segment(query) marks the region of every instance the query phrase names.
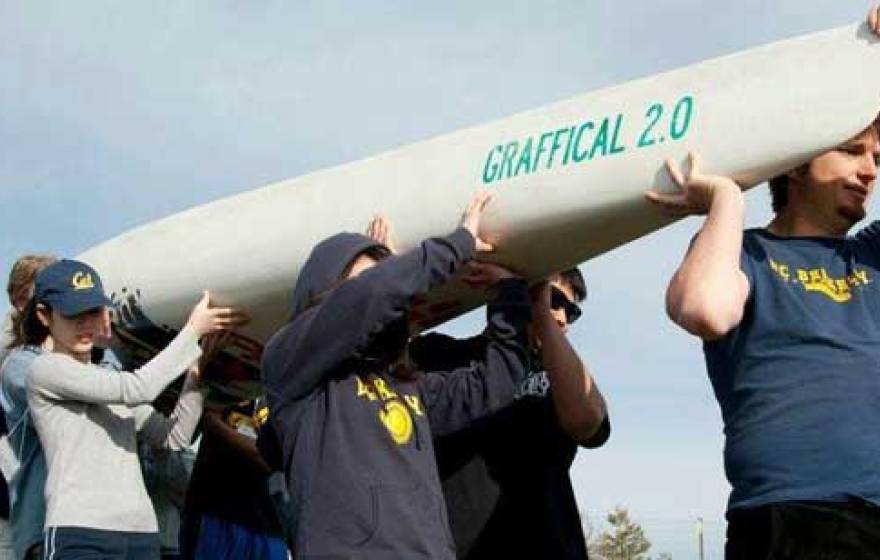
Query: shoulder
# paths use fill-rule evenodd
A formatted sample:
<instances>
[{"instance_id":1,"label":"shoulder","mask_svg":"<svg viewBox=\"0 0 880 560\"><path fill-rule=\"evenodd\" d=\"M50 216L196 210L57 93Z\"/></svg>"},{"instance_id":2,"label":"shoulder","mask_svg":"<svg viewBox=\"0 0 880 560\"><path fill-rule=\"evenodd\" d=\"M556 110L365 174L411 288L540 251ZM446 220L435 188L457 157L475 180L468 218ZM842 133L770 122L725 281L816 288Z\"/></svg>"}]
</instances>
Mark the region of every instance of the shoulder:
<instances>
[{"instance_id":1,"label":"shoulder","mask_svg":"<svg viewBox=\"0 0 880 560\"><path fill-rule=\"evenodd\" d=\"M64 356L52 352L48 352L39 356L32 361L31 368L31 382L33 383L43 379L45 376L50 376L60 367L65 367L65 363Z\"/></svg>"},{"instance_id":2,"label":"shoulder","mask_svg":"<svg viewBox=\"0 0 880 560\"><path fill-rule=\"evenodd\" d=\"M5 382L11 376L28 371L31 367L33 363L42 353L41 349L29 346L15 347L8 353L0 366L0 381Z\"/></svg>"},{"instance_id":3,"label":"shoulder","mask_svg":"<svg viewBox=\"0 0 880 560\"><path fill-rule=\"evenodd\" d=\"M856 247L862 247L874 252L880 251L880 221L874 221L863 228L850 238L851 242L855 244Z\"/></svg>"},{"instance_id":4,"label":"shoulder","mask_svg":"<svg viewBox=\"0 0 880 560\"><path fill-rule=\"evenodd\" d=\"M877 239L880 235L880 220L874 220L866 226L857 232L855 236L858 239Z\"/></svg>"},{"instance_id":5,"label":"shoulder","mask_svg":"<svg viewBox=\"0 0 880 560\"><path fill-rule=\"evenodd\" d=\"M74 362L73 359L63 354L54 352L46 352L34 358L32 367L36 370L42 371L56 367L62 367L68 365L68 362Z\"/></svg>"},{"instance_id":6,"label":"shoulder","mask_svg":"<svg viewBox=\"0 0 880 560\"><path fill-rule=\"evenodd\" d=\"M755 279L755 267L767 262L769 258L769 254L781 249L782 245L786 243L785 239L775 237L763 228L751 228L744 231L743 238L742 250L740 258L740 267L746 274L751 284Z\"/></svg>"},{"instance_id":7,"label":"shoulder","mask_svg":"<svg viewBox=\"0 0 880 560\"><path fill-rule=\"evenodd\" d=\"M321 306L317 305L303 311L287 323L280 327L269 339L266 343L262 354L263 366L269 361L271 366L272 360L276 360L287 353L295 349L303 333L308 330L310 323Z\"/></svg>"},{"instance_id":8,"label":"shoulder","mask_svg":"<svg viewBox=\"0 0 880 560\"><path fill-rule=\"evenodd\" d=\"M748 228L743 231L743 243L752 242L757 239L763 237L765 230L764 228L755 227L753 228Z\"/></svg>"},{"instance_id":9,"label":"shoulder","mask_svg":"<svg viewBox=\"0 0 880 560\"><path fill-rule=\"evenodd\" d=\"M768 243L772 243L775 239L767 235L767 231L763 228L751 228L744 230L742 248L744 254L753 254L759 252L763 253L765 247Z\"/></svg>"},{"instance_id":10,"label":"shoulder","mask_svg":"<svg viewBox=\"0 0 880 560\"><path fill-rule=\"evenodd\" d=\"M305 315L313 313L314 308L311 308L292 321L284 325L270 337L264 347L261 358L260 367L261 375L264 383L274 380L277 377L276 373L283 369L281 366L289 354L295 350L298 337L294 325L301 322L305 319Z\"/></svg>"},{"instance_id":11,"label":"shoulder","mask_svg":"<svg viewBox=\"0 0 880 560\"><path fill-rule=\"evenodd\" d=\"M9 365L17 365L25 364L29 365L45 352L41 348L32 346L19 346L10 350L6 356L3 367L4 371Z\"/></svg>"},{"instance_id":12,"label":"shoulder","mask_svg":"<svg viewBox=\"0 0 880 560\"><path fill-rule=\"evenodd\" d=\"M69 375L81 372L93 366L83 364L64 354L53 352L45 352L33 359L31 366L31 374L29 377L29 384L38 386L49 383L62 376Z\"/></svg>"}]
</instances>

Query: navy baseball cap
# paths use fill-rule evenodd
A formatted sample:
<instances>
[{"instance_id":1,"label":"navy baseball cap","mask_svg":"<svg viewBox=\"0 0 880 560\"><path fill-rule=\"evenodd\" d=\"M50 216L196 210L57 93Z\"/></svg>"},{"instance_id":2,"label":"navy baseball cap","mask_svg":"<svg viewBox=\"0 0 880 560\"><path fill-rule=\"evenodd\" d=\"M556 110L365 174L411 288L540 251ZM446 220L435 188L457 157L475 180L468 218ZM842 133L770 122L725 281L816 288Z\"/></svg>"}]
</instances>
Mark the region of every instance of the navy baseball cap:
<instances>
[{"instance_id":1,"label":"navy baseball cap","mask_svg":"<svg viewBox=\"0 0 880 560\"><path fill-rule=\"evenodd\" d=\"M64 317L72 317L93 309L111 305L111 300L105 295L99 275L93 268L86 264L75 260L63 259L48 266L37 275L35 282L34 299L36 303L43 303L56 310Z\"/></svg>"}]
</instances>

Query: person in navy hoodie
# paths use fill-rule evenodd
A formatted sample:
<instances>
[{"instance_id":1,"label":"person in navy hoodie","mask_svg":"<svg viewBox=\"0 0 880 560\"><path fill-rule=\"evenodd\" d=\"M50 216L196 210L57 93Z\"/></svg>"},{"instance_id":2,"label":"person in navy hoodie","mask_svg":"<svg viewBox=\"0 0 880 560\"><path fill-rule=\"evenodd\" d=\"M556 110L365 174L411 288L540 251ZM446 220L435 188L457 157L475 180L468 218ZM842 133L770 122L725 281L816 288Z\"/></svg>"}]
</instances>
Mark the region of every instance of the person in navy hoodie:
<instances>
[{"instance_id":1,"label":"person in navy hoodie","mask_svg":"<svg viewBox=\"0 0 880 560\"><path fill-rule=\"evenodd\" d=\"M290 534L295 558L398 559L455 559L455 555L431 441L435 435L452 432L511 403L528 366L527 328L531 317L527 283L502 267L472 261L476 251L492 249L476 235L489 195L481 192L468 203L459 228L446 237L429 239L407 253L391 257L387 248L362 234L344 233L329 237L314 248L302 270L295 289L293 319L269 340L263 355L262 368L273 426L280 439L292 506ZM484 355L452 373L416 372L405 358L408 339L407 313L411 298L447 281L468 263L467 280L478 285L493 285L495 296L488 306L488 343Z\"/></svg>"},{"instance_id":2,"label":"person in navy hoodie","mask_svg":"<svg viewBox=\"0 0 880 560\"><path fill-rule=\"evenodd\" d=\"M458 559L467 560L506 558L540 558L544 560L587 560L588 553L569 471L579 447L592 449L602 446L610 436L611 427L606 404L593 375L566 338L569 326L581 316L580 304L588 292L582 275L576 267L552 275L532 287L531 366L511 406L466 428L434 440L437 463ZM485 353L486 338L481 334L460 340L434 331L410 340L407 356L420 369L443 372L467 363ZM395 253L396 242L390 220L379 214L370 221L365 233Z\"/></svg>"}]
</instances>

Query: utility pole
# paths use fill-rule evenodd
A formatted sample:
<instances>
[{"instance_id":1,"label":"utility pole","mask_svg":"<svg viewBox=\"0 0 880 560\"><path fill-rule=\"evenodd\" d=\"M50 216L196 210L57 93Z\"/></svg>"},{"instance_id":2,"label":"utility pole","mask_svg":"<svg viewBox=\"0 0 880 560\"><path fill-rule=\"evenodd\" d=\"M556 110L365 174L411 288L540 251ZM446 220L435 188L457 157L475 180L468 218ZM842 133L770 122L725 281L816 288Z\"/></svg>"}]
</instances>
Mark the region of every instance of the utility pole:
<instances>
[{"instance_id":1,"label":"utility pole","mask_svg":"<svg viewBox=\"0 0 880 560\"><path fill-rule=\"evenodd\" d=\"M705 560L704 553L704 541L703 518L698 516L697 521L697 534L698 554L699 560Z\"/></svg>"}]
</instances>

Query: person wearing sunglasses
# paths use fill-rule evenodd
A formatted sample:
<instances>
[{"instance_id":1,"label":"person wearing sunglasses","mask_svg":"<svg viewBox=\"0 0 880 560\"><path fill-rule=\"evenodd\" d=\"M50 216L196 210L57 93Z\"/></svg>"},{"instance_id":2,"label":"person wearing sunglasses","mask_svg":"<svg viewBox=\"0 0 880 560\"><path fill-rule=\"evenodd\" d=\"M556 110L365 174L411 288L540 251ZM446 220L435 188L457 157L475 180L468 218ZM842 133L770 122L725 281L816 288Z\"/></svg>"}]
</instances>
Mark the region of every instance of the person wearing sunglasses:
<instances>
[{"instance_id":1,"label":"person wearing sunglasses","mask_svg":"<svg viewBox=\"0 0 880 560\"><path fill-rule=\"evenodd\" d=\"M610 424L605 403L592 375L565 336L571 324L582 315L578 304L586 298L586 287L581 273L575 268L552 276L532 289L532 312L531 339L533 355L530 373L522 383L514 403L465 429L435 440L435 451L458 557L469 560L503 558L582 559L587 557L585 541L568 470L579 447L596 448L608 441ZM410 359L426 370L440 370L468 362L479 355L487 342L483 335L459 340L433 332L410 342Z\"/></svg>"},{"instance_id":2,"label":"person wearing sunglasses","mask_svg":"<svg viewBox=\"0 0 880 560\"><path fill-rule=\"evenodd\" d=\"M581 308L560 288L555 286L551 286L551 309L554 311L563 311L565 318L565 323L566 327L572 324L578 320L582 313Z\"/></svg>"}]
</instances>

